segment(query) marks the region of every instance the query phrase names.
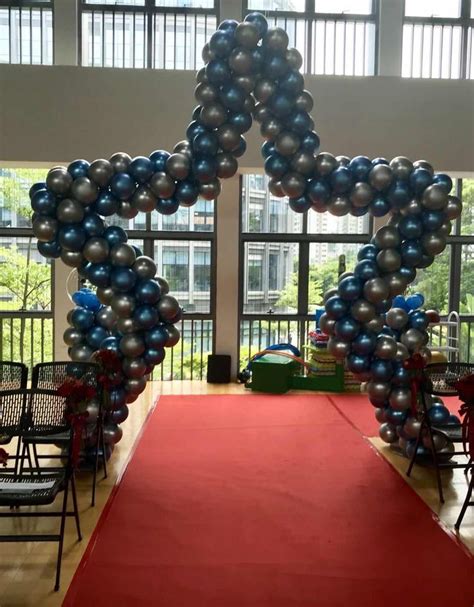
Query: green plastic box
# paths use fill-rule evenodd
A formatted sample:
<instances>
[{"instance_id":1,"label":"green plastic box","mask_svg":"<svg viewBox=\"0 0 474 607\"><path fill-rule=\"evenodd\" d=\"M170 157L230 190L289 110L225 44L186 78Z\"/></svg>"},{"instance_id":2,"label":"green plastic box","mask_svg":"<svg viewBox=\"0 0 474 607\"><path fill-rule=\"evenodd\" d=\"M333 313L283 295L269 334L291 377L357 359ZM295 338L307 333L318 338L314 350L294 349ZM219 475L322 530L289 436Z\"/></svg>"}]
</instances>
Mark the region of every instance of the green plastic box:
<instances>
[{"instance_id":1,"label":"green plastic box","mask_svg":"<svg viewBox=\"0 0 474 607\"><path fill-rule=\"evenodd\" d=\"M290 389L292 377L300 366L297 362L285 357L271 354L266 354L251 363L252 379L250 386L253 391L257 391L277 394L281 394L286 392Z\"/></svg>"}]
</instances>

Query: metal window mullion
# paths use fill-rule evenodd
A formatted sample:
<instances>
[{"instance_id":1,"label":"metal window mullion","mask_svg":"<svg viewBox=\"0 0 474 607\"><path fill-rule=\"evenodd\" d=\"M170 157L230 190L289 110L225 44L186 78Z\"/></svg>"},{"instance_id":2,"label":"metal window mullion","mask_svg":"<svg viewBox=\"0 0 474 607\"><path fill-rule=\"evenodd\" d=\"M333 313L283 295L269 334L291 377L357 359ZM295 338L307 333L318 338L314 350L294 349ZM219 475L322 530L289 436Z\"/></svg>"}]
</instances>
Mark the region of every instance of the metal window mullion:
<instances>
[{"instance_id":1,"label":"metal window mullion","mask_svg":"<svg viewBox=\"0 0 474 607\"><path fill-rule=\"evenodd\" d=\"M461 265L462 243L451 244L450 267L449 285L448 304L448 309L451 311L455 311L459 312L460 306L460 296L461 274Z\"/></svg>"},{"instance_id":2,"label":"metal window mullion","mask_svg":"<svg viewBox=\"0 0 474 607\"><path fill-rule=\"evenodd\" d=\"M153 68L153 40L154 18L154 6L153 0L146 0L145 6L146 8L144 17L146 21L146 42L147 46L146 51L146 63L145 67L149 68Z\"/></svg>"},{"instance_id":3,"label":"metal window mullion","mask_svg":"<svg viewBox=\"0 0 474 607\"><path fill-rule=\"evenodd\" d=\"M298 269L298 300L297 305L298 315L307 314L308 310L308 293L309 287L308 283L309 277L309 252L310 244L308 240L300 242L299 246Z\"/></svg>"}]
</instances>

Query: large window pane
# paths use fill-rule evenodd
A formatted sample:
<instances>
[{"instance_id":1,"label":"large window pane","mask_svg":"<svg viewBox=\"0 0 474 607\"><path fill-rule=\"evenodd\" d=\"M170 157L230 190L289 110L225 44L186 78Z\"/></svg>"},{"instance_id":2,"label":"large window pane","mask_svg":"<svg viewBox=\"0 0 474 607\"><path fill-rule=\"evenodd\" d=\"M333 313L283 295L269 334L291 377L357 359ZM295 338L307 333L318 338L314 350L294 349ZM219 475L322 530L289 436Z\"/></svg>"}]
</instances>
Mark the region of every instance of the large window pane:
<instances>
[{"instance_id":1,"label":"large window pane","mask_svg":"<svg viewBox=\"0 0 474 607\"><path fill-rule=\"evenodd\" d=\"M204 8L213 9L215 5L215 0L155 0L155 5L158 7L197 8Z\"/></svg>"},{"instance_id":2,"label":"large window pane","mask_svg":"<svg viewBox=\"0 0 474 607\"><path fill-rule=\"evenodd\" d=\"M266 10L274 11L303 12L305 9L305 0L248 0L248 10L268 11Z\"/></svg>"},{"instance_id":3,"label":"large window pane","mask_svg":"<svg viewBox=\"0 0 474 607\"><path fill-rule=\"evenodd\" d=\"M450 246L448 246L443 253L435 257L435 260L432 265L425 269L417 270L417 275L414 282L408 287L407 292L411 294L417 292L422 293L425 299L424 307L428 309L436 309L442 314L447 314L449 311L449 295L450 273Z\"/></svg>"},{"instance_id":4,"label":"large window pane","mask_svg":"<svg viewBox=\"0 0 474 607\"><path fill-rule=\"evenodd\" d=\"M298 258L299 248L297 244L291 243L261 242L245 243L244 256L244 313L252 314L257 313L296 313L297 309L298 287Z\"/></svg>"},{"instance_id":5,"label":"large window pane","mask_svg":"<svg viewBox=\"0 0 474 607\"><path fill-rule=\"evenodd\" d=\"M461 251L461 270L460 293L460 313L474 315L474 245L470 244L463 244Z\"/></svg>"},{"instance_id":6,"label":"large window pane","mask_svg":"<svg viewBox=\"0 0 474 607\"><path fill-rule=\"evenodd\" d=\"M326 13L349 14L363 14L368 15L372 13L373 8L373 4L372 0L315 0L315 8L316 12Z\"/></svg>"},{"instance_id":7,"label":"large window pane","mask_svg":"<svg viewBox=\"0 0 474 607\"><path fill-rule=\"evenodd\" d=\"M163 215L155 211L151 215L151 226L153 230L211 232L214 230L214 201L200 200L192 207L179 207L178 211L171 215Z\"/></svg>"},{"instance_id":8,"label":"large window pane","mask_svg":"<svg viewBox=\"0 0 474 607\"><path fill-rule=\"evenodd\" d=\"M461 16L461 0L405 0L405 16L424 17L456 18Z\"/></svg>"},{"instance_id":9,"label":"large window pane","mask_svg":"<svg viewBox=\"0 0 474 607\"><path fill-rule=\"evenodd\" d=\"M53 16L51 8L7 7L0 7L0 63L43 64L53 64Z\"/></svg>"},{"instance_id":10,"label":"large window pane","mask_svg":"<svg viewBox=\"0 0 474 607\"><path fill-rule=\"evenodd\" d=\"M44 181L47 173L47 169L0 168L0 228L14 227L19 228L31 227L31 220L32 210L30 205L29 190L33 183Z\"/></svg>"},{"instance_id":11,"label":"large window pane","mask_svg":"<svg viewBox=\"0 0 474 607\"><path fill-rule=\"evenodd\" d=\"M466 235L474 235L474 179L466 179L462 181L462 196L463 208L461 216L461 234Z\"/></svg>"},{"instance_id":12,"label":"large window pane","mask_svg":"<svg viewBox=\"0 0 474 607\"><path fill-rule=\"evenodd\" d=\"M368 214L362 217L355 217L349 214L342 217L335 217L328 212L320 213L308 211L308 233L313 234L368 234L369 230L370 222Z\"/></svg>"},{"instance_id":13,"label":"large window pane","mask_svg":"<svg viewBox=\"0 0 474 607\"><path fill-rule=\"evenodd\" d=\"M460 79L461 71L462 30L461 26L421 24L406 23L403 27L402 77Z\"/></svg>"}]
</instances>

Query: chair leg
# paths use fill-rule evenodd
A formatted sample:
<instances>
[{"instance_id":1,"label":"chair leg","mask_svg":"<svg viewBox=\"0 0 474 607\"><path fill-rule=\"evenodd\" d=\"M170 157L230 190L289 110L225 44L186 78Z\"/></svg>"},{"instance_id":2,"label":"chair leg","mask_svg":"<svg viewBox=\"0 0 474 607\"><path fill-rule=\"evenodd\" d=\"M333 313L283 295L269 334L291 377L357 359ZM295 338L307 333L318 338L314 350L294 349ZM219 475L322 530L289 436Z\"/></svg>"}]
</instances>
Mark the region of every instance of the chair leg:
<instances>
[{"instance_id":1,"label":"chair leg","mask_svg":"<svg viewBox=\"0 0 474 607\"><path fill-rule=\"evenodd\" d=\"M106 452L106 448L103 429L103 423L101 423L100 430L101 439L102 455L104 474L103 479L107 479L107 463Z\"/></svg>"},{"instance_id":2,"label":"chair leg","mask_svg":"<svg viewBox=\"0 0 474 607\"><path fill-rule=\"evenodd\" d=\"M428 430L430 439L430 444L433 461L436 470L438 489L440 502L444 504L444 497L441 478L440 469L438 462L438 459L434 442L433 434L431 425L428 421L427 426Z\"/></svg>"},{"instance_id":3,"label":"chair leg","mask_svg":"<svg viewBox=\"0 0 474 607\"><path fill-rule=\"evenodd\" d=\"M98 467L99 454L100 432L100 423L98 422L96 430L97 434L95 448L94 468L93 473L92 493L91 504L92 507L95 506L95 501L96 487Z\"/></svg>"},{"instance_id":4,"label":"chair leg","mask_svg":"<svg viewBox=\"0 0 474 607\"><path fill-rule=\"evenodd\" d=\"M77 499L76 486L74 472L71 476L71 487L73 500L74 514L78 538L78 542L82 540L79 515Z\"/></svg>"},{"instance_id":5,"label":"chair leg","mask_svg":"<svg viewBox=\"0 0 474 607\"><path fill-rule=\"evenodd\" d=\"M473 460L472 457L470 457L466 467L464 470L464 475L468 476L467 475L473 464Z\"/></svg>"},{"instance_id":6,"label":"chair leg","mask_svg":"<svg viewBox=\"0 0 474 607\"><path fill-rule=\"evenodd\" d=\"M54 589L55 591L59 591L60 582L60 578L64 537L64 536L67 508L68 494L69 478L65 482L64 494L63 499L63 504L61 516L60 531L60 536L58 548L57 564L56 571L56 577Z\"/></svg>"},{"instance_id":7,"label":"chair leg","mask_svg":"<svg viewBox=\"0 0 474 607\"><path fill-rule=\"evenodd\" d=\"M422 432L425 424L425 419L423 416L421 423L419 432L416 440L414 452L411 458L409 466L407 470L406 475L409 477L411 474L412 469L415 462L416 457L419 445L421 441Z\"/></svg>"},{"instance_id":8,"label":"chair leg","mask_svg":"<svg viewBox=\"0 0 474 607\"><path fill-rule=\"evenodd\" d=\"M474 473L472 473L471 478L466 497L455 525L455 530L459 530L460 527L471 498L474 487ZM472 467L467 467L471 468L472 471Z\"/></svg>"},{"instance_id":9,"label":"chair leg","mask_svg":"<svg viewBox=\"0 0 474 607\"><path fill-rule=\"evenodd\" d=\"M40 464L38 454L37 447L35 443L33 443L32 446L33 453L35 461L35 464L38 471L38 474L40 474Z\"/></svg>"}]
</instances>

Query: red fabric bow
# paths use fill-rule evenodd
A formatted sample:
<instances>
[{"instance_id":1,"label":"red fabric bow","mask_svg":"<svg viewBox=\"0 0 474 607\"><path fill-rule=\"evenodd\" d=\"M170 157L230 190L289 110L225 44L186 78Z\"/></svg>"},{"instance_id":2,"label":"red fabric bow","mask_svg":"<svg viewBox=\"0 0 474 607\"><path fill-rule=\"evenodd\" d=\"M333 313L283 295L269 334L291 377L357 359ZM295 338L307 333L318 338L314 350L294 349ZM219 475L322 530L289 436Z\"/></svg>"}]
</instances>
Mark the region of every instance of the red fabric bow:
<instances>
[{"instance_id":1,"label":"red fabric bow","mask_svg":"<svg viewBox=\"0 0 474 607\"><path fill-rule=\"evenodd\" d=\"M81 413L71 413L66 416L66 420L72 425L72 441L71 454L72 464L74 468L77 466L81 450L82 436L84 428L87 422L89 415L88 410Z\"/></svg>"},{"instance_id":2,"label":"red fabric bow","mask_svg":"<svg viewBox=\"0 0 474 607\"><path fill-rule=\"evenodd\" d=\"M2 448L0 448L0 465L3 465L5 468L7 465L7 461L9 457L9 454Z\"/></svg>"},{"instance_id":3,"label":"red fabric bow","mask_svg":"<svg viewBox=\"0 0 474 607\"><path fill-rule=\"evenodd\" d=\"M462 425L462 435L464 450L469 453L470 458L474 458L474 373L461 378L455 383L455 387L458 392L459 398L463 403L459 411L460 414L463 418Z\"/></svg>"},{"instance_id":4,"label":"red fabric bow","mask_svg":"<svg viewBox=\"0 0 474 607\"><path fill-rule=\"evenodd\" d=\"M410 358L406 359L403 363L404 368L410 371L411 408L413 416L417 416L417 411L418 395L421 389L423 381L423 370L426 366L426 362L422 355L418 353L414 353Z\"/></svg>"}]
</instances>

